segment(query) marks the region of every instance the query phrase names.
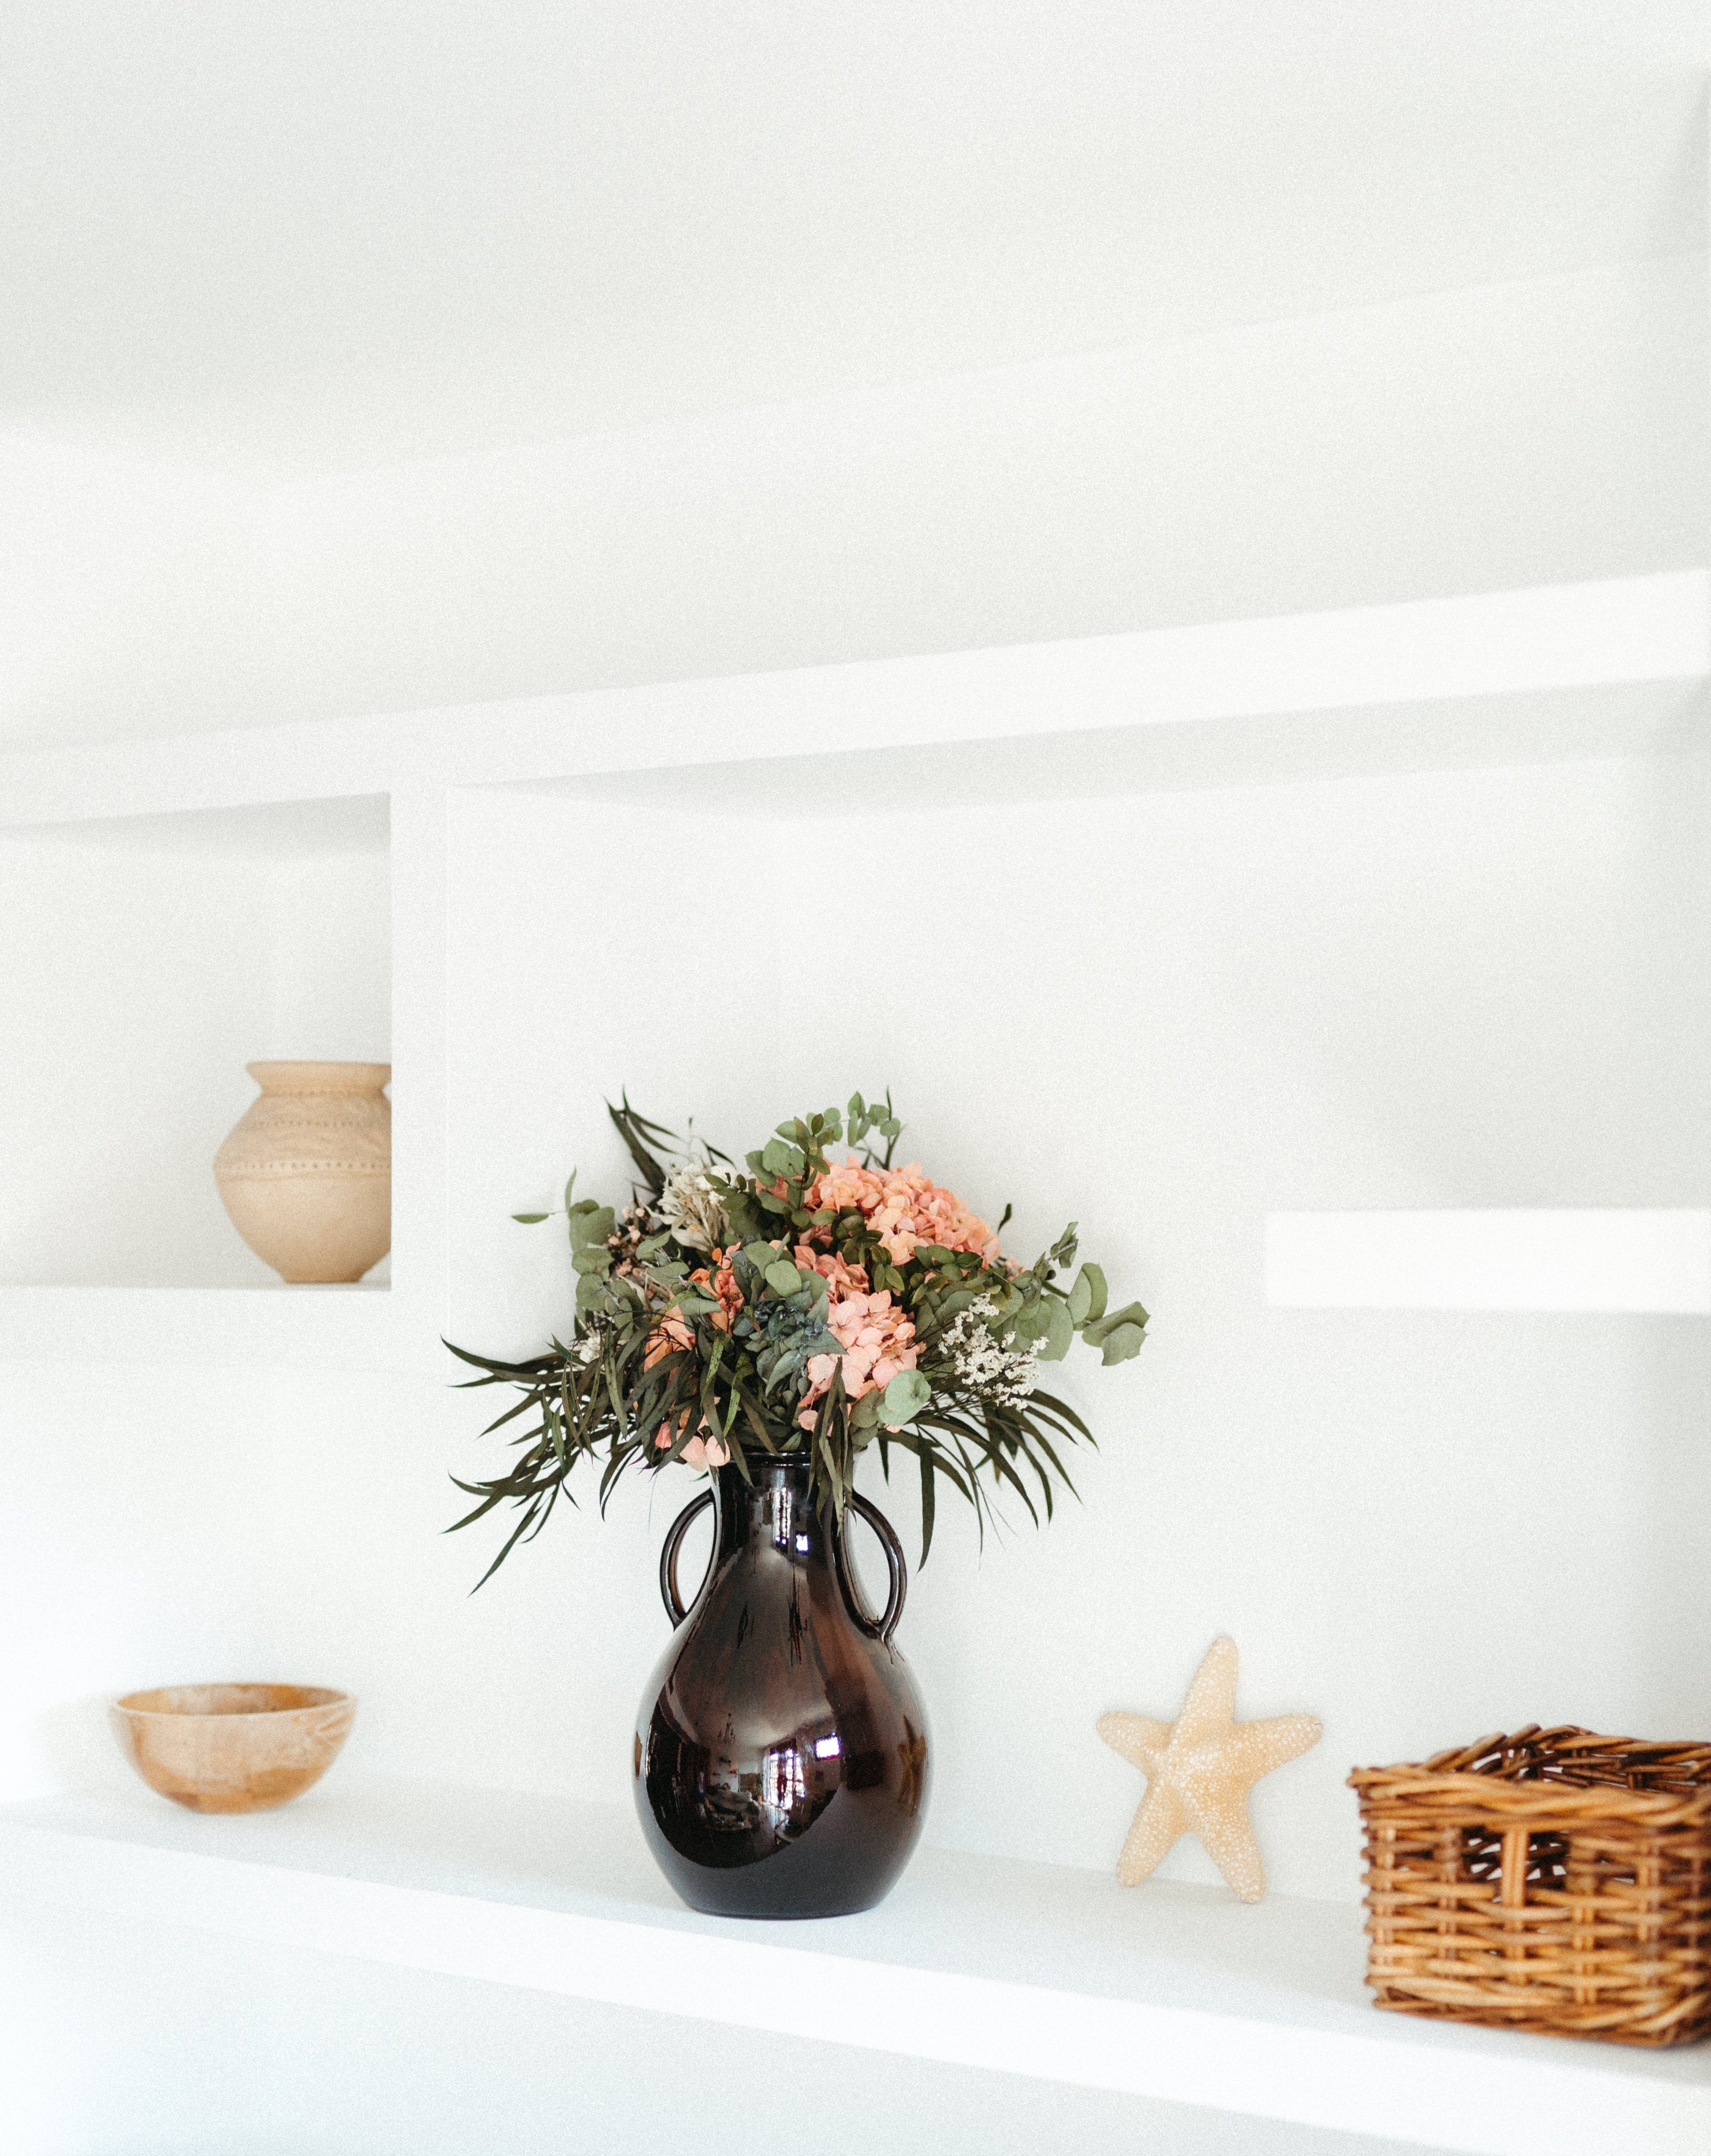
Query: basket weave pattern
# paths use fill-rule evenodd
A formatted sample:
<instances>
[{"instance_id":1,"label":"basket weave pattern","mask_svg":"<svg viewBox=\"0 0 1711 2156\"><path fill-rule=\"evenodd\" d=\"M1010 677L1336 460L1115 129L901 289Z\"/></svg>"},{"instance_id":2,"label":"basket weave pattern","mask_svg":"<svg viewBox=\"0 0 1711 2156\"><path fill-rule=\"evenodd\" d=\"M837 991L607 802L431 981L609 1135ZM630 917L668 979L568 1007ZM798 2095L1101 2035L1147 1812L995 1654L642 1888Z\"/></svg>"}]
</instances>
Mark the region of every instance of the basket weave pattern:
<instances>
[{"instance_id":1,"label":"basket weave pattern","mask_svg":"<svg viewBox=\"0 0 1711 2156\"><path fill-rule=\"evenodd\" d=\"M1437 1755L1419 1765L1357 1770L1349 1779L1359 1795L1365 1841L1369 1984L1380 2006L1411 2014L1655 2046L1688 2043L1711 2031L1711 1744L1652 1744L1595 1735L1575 1727L1531 1727Z\"/></svg>"}]
</instances>

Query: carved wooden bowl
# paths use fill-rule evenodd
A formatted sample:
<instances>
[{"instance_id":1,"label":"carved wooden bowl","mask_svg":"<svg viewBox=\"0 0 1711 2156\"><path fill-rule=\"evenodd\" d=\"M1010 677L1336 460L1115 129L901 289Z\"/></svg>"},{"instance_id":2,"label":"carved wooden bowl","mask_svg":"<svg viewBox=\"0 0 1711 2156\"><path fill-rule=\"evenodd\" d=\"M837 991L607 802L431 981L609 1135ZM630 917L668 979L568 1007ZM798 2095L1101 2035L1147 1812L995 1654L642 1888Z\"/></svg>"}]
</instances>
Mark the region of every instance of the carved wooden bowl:
<instances>
[{"instance_id":1,"label":"carved wooden bowl","mask_svg":"<svg viewBox=\"0 0 1711 2156\"><path fill-rule=\"evenodd\" d=\"M122 1751L147 1785L174 1802L203 1812L242 1813L275 1808L294 1799L317 1781L339 1753L353 1721L357 1703L352 1695L331 1689L261 1683L236 1683L178 1686L135 1692L112 1702L109 1713Z\"/></svg>"}]
</instances>

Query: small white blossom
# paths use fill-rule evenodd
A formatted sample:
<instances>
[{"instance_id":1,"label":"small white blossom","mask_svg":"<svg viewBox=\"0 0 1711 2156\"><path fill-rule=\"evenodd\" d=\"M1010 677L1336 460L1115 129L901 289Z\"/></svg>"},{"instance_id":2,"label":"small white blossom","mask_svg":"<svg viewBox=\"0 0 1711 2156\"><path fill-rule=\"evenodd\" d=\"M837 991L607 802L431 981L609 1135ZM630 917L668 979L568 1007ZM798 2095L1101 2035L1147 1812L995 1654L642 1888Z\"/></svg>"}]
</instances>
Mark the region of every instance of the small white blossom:
<instances>
[{"instance_id":1,"label":"small white blossom","mask_svg":"<svg viewBox=\"0 0 1711 2156\"><path fill-rule=\"evenodd\" d=\"M653 1209L681 1246L706 1254L728 1241L729 1229L723 1207L702 1163L692 1161L676 1168L667 1178Z\"/></svg>"},{"instance_id":2,"label":"small white blossom","mask_svg":"<svg viewBox=\"0 0 1711 2156\"><path fill-rule=\"evenodd\" d=\"M602 1341L599 1332L590 1331L584 1335L574 1351L576 1358L584 1368L589 1366L599 1359L602 1351Z\"/></svg>"},{"instance_id":3,"label":"small white blossom","mask_svg":"<svg viewBox=\"0 0 1711 2156\"><path fill-rule=\"evenodd\" d=\"M991 1328L999 1312L990 1296L980 1296L958 1314L938 1343L967 1389L998 1404L1017 1404L1032 1394L1040 1379L1037 1344L1021 1349L1005 1346Z\"/></svg>"}]
</instances>

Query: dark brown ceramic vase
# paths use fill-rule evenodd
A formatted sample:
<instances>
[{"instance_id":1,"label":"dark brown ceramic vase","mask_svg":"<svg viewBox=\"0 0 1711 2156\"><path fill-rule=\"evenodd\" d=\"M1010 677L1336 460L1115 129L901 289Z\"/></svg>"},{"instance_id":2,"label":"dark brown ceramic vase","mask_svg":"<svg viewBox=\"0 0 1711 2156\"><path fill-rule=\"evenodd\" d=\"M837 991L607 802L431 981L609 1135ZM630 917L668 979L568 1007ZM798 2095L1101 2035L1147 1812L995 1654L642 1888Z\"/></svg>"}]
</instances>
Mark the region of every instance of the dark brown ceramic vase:
<instances>
[{"instance_id":1,"label":"dark brown ceramic vase","mask_svg":"<svg viewBox=\"0 0 1711 2156\"><path fill-rule=\"evenodd\" d=\"M644 1832L665 1876L689 1906L712 1913L754 1917L817 1918L858 1912L879 1902L900 1875L918 1838L927 1793L928 1744L926 1719L907 1666L891 1642L906 1590L903 1555L889 1523L862 1497L852 1503L884 1544L891 1577L886 1609L877 1617L866 1606L844 1546L850 1520L829 1524L813 1507L807 1459L797 1455L752 1466L753 1484L728 1466L673 1524L661 1558L661 1589L677 1630L650 1681L638 1722L634 1787ZM714 1547L705 1582L686 1614L676 1584L677 1555L689 1524L710 1503L714 1508Z\"/></svg>"}]
</instances>

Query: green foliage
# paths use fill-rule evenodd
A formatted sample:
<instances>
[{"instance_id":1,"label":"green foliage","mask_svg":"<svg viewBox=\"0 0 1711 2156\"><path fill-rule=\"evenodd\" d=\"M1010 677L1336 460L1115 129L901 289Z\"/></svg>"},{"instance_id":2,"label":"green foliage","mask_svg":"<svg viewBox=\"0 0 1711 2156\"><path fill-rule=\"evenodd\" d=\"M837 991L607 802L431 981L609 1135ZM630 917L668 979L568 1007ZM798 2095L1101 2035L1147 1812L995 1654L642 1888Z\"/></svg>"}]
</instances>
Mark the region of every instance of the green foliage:
<instances>
[{"instance_id":1,"label":"green foliage","mask_svg":"<svg viewBox=\"0 0 1711 2156\"><path fill-rule=\"evenodd\" d=\"M477 1374L465 1386L512 1388L522 1396L487 1425L517 1450L506 1472L456 1486L477 1501L456 1528L508 1505L519 1515L484 1582L518 1543L538 1533L583 1462L596 1476L600 1508L626 1471L726 1458L746 1476L753 1456L799 1450L811 1457L816 1502L830 1513L848 1503L856 1456L872 1446L888 1479L893 1450L914 1455L920 1480L924 1562L933 1537L941 1481L972 1504L980 1534L1006 1494L1037 1521L1051 1518L1058 1488L1074 1490L1060 1449L1093 1440L1079 1414L1037 1384L1039 1366L1062 1360L1079 1335L1111 1366L1138 1353L1148 1318L1138 1301L1109 1312L1103 1271L1086 1262L1066 1289L1061 1282L1078 1251L1074 1223L1027 1269L994 1253L920 1242L899 1260L860 1204L820 1203L820 1184L835 1146L881 1177L888 1173L902 1127L886 1092L882 1106L863 1099L780 1123L742 1169L697 1137L684 1141L622 1101L607 1111L638 1174L630 1204L619 1212L564 1188L563 1205L576 1286L573 1336L532 1357L507 1361L450 1348ZM676 1241L669 1178L680 1168L706 1177L728 1233L712 1255ZM886 1344L862 1356L847 1349L834 1321L859 1341L861 1326L878 1323ZM554 1215L534 1211L511 1217L531 1226Z\"/></svg>"}]
</instances>

